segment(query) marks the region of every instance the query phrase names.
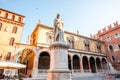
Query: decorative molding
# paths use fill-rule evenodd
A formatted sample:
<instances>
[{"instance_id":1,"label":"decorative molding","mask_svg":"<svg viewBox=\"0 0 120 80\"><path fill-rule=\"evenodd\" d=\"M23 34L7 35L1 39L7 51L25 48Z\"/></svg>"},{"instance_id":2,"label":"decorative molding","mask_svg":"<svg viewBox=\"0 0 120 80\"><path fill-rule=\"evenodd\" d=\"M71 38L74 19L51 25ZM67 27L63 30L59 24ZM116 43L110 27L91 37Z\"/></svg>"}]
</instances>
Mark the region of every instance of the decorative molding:
<instances>
[{"instance_id":1,"label":"decorative molding","mask_svg":"<svg viewBox=\"0 0 120 80\"><path fill-rule=\"evenodd\" d=\"M69 47L66 43L62 42L52 42L54 43L50 45L50 49L68 49Z\"/></svg>"},{"instance_id":2,"label":"decorative molding","mask_svg":"<svg viewBox=\"0 0 120 80\"><path fill-rule=\"evenodd\" d=\"M13 21L9 19L5 19L1 17L0 16L0 21L1 21L15 25L23 27L24 25L24 23L16 22L18 21ZM1 18L2 18L2 19L1 20Z\"/></svg>"}]
</instances>

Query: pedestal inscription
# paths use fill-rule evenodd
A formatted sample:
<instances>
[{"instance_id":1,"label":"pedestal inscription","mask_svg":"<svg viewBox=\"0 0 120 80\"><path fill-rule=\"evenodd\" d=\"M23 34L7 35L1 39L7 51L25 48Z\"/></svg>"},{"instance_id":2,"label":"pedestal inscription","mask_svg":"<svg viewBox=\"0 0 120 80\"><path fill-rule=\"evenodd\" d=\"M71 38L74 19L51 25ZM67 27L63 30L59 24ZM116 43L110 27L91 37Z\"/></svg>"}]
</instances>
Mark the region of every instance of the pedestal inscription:
<instances>
[{"instance_id":1,"label":"pedestal inscription","mask_svg":"<svg viewBox=\"0 0 120 80\"><path fill-rule=\"evenodd\" d=\"M68 51L68 45L62 42L61 43L59 42L55 42L50 46L51 54L50 69L49 68L48 73L47 80L70 80L70 70L68 68L68 53L67 55Z\"/></svg>"}]
</instances>

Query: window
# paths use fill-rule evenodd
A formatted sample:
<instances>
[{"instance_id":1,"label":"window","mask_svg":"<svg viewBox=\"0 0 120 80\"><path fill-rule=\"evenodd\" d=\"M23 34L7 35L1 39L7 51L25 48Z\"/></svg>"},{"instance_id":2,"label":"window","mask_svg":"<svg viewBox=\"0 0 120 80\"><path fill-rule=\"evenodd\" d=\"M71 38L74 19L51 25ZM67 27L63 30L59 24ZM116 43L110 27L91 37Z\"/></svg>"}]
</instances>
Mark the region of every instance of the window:
<instances>
[{"instance_id":1,"label":"window","mask_svg":"<svg viewBox=\"0 0 120 80\"><path fill-rule=\"evenodd\" d=\"M113 55L112 57L112 61L115 61L115 57Z\"/></svg>"},{"instance_id":2,"label":"window","mask_svg":"<svg viewBox=\"0 0 120 80\"><path fill-rule=\"evenodd\" d=\"M90 51L90 44L88 40L84 40L84 42L85 50Z\"/></svg>"},{"instance_id":3,"label":"window","mask_svg":"<svg viewBox=\"0 0 120 80\"><path fill-rule=\"evenodd\" d=\"M0 31L2 28L2 23L0 23Z\"/></svg>"},{"instance_id":4,"label":"window","mask_svg":"<svg viewBox=\"0 0 120 80\"><path fill-rule=\"evenodd\" d=\"M21 17L19 17L18 20L18 22L21 22Z\"/></svg>"},{"instance_id":5,"label":"window","mask_svg":"<svg viewBox=\"0 0 120 80\"><path fill-rule=\"evenodd\" d=\"M70 48L74 48L74 41L72 40L68 40L68 45L69 43Z\"/></svg>"},{"instance_id":6,"label":"window","mask_svg":"<svg viewBox=\"0 0 120 80\"><path fill-rule=\"evenodd\" d=\"M120 35L117 33L114 35L116 39L117 38L120 37Z\"/></svg>"},{"instance_id":7,"label":"window","mask_svg":"<svg viewBox=\"0 0 120 80\"><path fill-rule=\"evenodd\" d=\"M96 43L97 49L98 50L96 51L101 52L101 46L100 42L98 42Z\"/></svg>"},{"instance_id":8,"label":"window","mask_svg":"<svg viewBox=\"0 0 120 80\"><path fill-rule=\"evenodd\" d=\"M111 39L109 36L105 39L108 41L112 40Z\"/></svg>"},{"instance_id":9,"label":"window","mask_svg":"<svg viewBox=\"0 0 120 80\"><path fill-rule=\"evenodd\" d=\"M69 36L68 38L67 36L67 42L69 46L69 47L73 49L75 44L75 42L74 44L75 40L73 36Z\"/></svg>"},{"instance_id":10,"label":"window","mask_svg":"<svg viewBox=\"0 0 120 80\"><path fill-rule=\"evenodd\" d=\"M102 37L99 39L103 41L103 38Z\"/></svg>"},{"instance_id":11,"label":"window","mask_svg":"<svg viewBox=\"0 0 120 80\"><path fill-rule=\"evenodd\" d=\"M13 15L12 18L13 22L15 18L15 15Z\"/></svg>"},{"instance_id":12,"label":"window","mask_svg":"<svg viewBox=\"0 0 120 80\"><path fill-rule=\"evenodd\" d=\"M68 42L68 44L70 47L71 49L70 43L71 45L71 41L70 40L66 41Z\"/></svg>"},{"instance_id":13,"label":"window","mask_svg":"<svg viewBox=\"0 0 120 80\"><path fill-rule=\"evenodd\" d=\"M6 60L10 60L11 54L11 52L8 52L6 56Z\"/></svg>"},{"instance_id":14,"label":"window","mask_svg":"<svg viewBox=\"0 0 120 80\"><path fill-rule=\"evenodd\" d=\"M47 39L49 44L53 43L52 42L52 36L49 35Z\"/></svg>"},{"instance_id":15,"label":"window","mask_svg":"<svg viewBox=\"0 0 120 80\"><path fill-rule=\"evenodd\" d=\"M120 43L118 46L120 50Z\"/></svg>"},{"instance_id":16,"label":"window","mask_svg":"<svg viewBox=\"0 0 120 80\"><path fill-rule=\"evenodd\" d=\"M0 61L2 58L2 54L0 54Z\"/></svg>"},{"instance_id":17,"label":"window","mask_svg":"<svg viewBox=\"0 0 120 80\"><path fill-rule=\"evenodd\" d=\"M109 45L109 50L112 51L113 51L113 46L111 45Z\"/></svg>"},{"instance_id":18,"label":"window","mask_svg":"<svg viewBox=\"0 0 120 80\"><path fill-rule=\"evenodd\" d=\"M8 17L8 13L6 13L5 16L6 20Z\"/></svg>"},{"instance_id":19,"label":"window","mask_svg":"<svg viewBox=\"0 0 120 80\"><path fill-rule=\"evenodd\" d=\"M15 39L13 38L11 38L9 44L9 45L13 46Z\"/></svg>"},{"instance_id":20,"label":"window","mask_svg":"<svg viewBox=\"0 0 120 80\"><path fill-rule=\"evenodd\" d=\"M34 34L33 37L33 45L35 45L36 39L36 34Z\"/></svg>"},{"instance_id":21,"label":"window","mask_svg":"<svg viewBox=\"0 0 120 80\"><path fill-rule=\"evenodd\" d=\"M14 26L12 32L13 33L17 33L17 28L18 27Z\"/></svg>"}]
</instances>

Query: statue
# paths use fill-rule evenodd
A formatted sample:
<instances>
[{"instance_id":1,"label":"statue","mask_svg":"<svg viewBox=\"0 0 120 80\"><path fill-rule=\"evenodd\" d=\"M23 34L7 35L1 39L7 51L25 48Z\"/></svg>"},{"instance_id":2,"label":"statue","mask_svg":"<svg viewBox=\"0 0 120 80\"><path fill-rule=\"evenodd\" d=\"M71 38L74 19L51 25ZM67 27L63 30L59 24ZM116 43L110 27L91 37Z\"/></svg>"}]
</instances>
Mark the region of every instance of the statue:
<instances>
[{"instance_id":1,"label":"statue","mask_svg":"<svg viewBox=\"0 0 120 80\"><path fill-rule=\"evenodd\" d=\"M64 42L64 21L60 18L60 14L57 14L57 15L54 21L54 41L59 41Z\"/></svg>"}]
</instances>

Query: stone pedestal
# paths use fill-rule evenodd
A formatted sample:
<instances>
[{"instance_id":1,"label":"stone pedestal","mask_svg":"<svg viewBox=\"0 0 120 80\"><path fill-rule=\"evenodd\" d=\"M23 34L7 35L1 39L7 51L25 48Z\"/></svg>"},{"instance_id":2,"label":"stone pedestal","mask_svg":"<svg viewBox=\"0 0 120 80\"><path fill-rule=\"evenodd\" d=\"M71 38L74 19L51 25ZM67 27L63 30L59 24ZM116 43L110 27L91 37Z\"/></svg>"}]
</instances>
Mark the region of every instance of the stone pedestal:
<instances>
[{"instance_id":1,"label":"stone pedestal","mask_svg":"<svg viewBox=\"0 0 120 80\"><path fill-rule=\"evenodd\" d=\"M66 43L62 42L55 42L51 45L50 46L50 51L51 49L50 58L50 69L48 70L47 79L48 80L70 80L70 72L68 68L68 53L67 55L68 51L68 45Z\"/></svg>"}]
</instances>

